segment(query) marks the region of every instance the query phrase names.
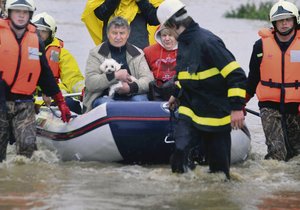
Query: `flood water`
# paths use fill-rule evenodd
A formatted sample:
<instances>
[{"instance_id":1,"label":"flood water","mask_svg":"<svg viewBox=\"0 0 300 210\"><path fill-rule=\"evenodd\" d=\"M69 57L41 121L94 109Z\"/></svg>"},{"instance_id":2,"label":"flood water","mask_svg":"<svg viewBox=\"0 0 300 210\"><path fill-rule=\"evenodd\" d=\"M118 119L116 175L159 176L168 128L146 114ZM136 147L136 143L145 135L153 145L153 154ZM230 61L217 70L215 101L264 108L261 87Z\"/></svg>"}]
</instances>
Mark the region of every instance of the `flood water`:
<instances>
[{"instance_id":1,"label":"flood water","mask_svg":"<svg viewBox=\"0 0 300 210\"><path fill-rule=\"evenodd\" d=\"M63 209L70 210L93 209L113 210L118 209L179 209L229 210L250 209L300 209L300 157L296 157L287 163L263 159L266 152L260 118L248 113L246 122L252 135L252 150L249 159L242 164L231 166L232 181L225 183L223 174L208 174L207 166L198 166L195 171L182 175L172 174L168 165L141 166L137 165L124 165L113 163L85 162L61 162L54 153L44 149L41 144L31 160L16 156L13 147L9 147L9 154L6 162L0 163L0 209ZM253 44L258 37L257 32L260 27L267 26L267 22L223 18L223 14L230 9L237 7L241 1L235 0L183 0L186 4L189 12L200 25L211 30L222 38L227 46L231 50L242 67L248 72L248 64ZM85 5L85 0L36 0L38 12L46 11L56 18L58 26L58 36L65 41L65 47L75 56L83 73L88 52L94 45L84 26L79 19ZM258 111L256 98L250 101L248 108Z\"/></svg>"}]
</instances>

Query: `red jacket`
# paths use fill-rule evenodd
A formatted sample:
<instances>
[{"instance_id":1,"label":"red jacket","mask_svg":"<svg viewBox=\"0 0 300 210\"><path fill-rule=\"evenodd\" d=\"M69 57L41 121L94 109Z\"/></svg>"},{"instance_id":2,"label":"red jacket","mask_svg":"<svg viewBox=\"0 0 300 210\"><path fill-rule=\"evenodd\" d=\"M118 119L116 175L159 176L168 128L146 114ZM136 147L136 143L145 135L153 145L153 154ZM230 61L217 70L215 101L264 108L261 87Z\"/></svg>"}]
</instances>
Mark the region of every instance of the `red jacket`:
<instances>
[{"instance_id":1,"label":"red jacket","mask_svg":"<svg viewBox=\"0 0 300 210\"><path fill-rule=\"evenodd\" d=\"M145 48L144 51L146 59L150 68L153 73L154 77L156 80L158 85L159 85L169 80L176 74L176 70L175 69L176 63L177 49L172 50L168 51L162 47L159 43L152 45Z\"/></svg>"}]
</instances>

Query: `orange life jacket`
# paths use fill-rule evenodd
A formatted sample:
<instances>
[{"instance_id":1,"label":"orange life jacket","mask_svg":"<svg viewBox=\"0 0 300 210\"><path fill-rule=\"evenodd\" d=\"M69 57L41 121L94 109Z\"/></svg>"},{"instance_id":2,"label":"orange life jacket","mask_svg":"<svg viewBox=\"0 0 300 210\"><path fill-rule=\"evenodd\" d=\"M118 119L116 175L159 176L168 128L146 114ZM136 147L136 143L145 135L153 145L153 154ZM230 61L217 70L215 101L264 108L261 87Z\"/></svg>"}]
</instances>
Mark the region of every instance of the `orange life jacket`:
<instances>
[{"instance_id":1,"label":"orange life jacket","mask_svg":"<svg viewBox=\"0 0 300 210\"><path fill-rule=\"evenodd\" d=\"M46 57L50 67L57 82L58 84L60 76L59 58L61 50L61 49L63 46L63 42L62 40L58 40L60 41L60 46L50 46L46 48Z\"/></svg>"},{"instance_id":2,"label":"orange life jacket","mask_svg":"<svg viewBox=\"0 0 300 210\"><path fill-rule=\"evenodd\" d=\"M35 91L36 87L40 74L41 70L39 52L39 42L35 27L29 24L25 33L23 37L20 46L18 43L13 32L11 30L9 24L9 20L0 19L0 75L2 75L2 79L10 86L10 92L17 94L31 95Z\"/></svg>"},{"instance_id":3,"label":"orange life jacket","mask_svg":"<svg viewBox=\"0 0 300 210\"><path fill-rule=\"evenodd\" d=\"M300 102L300 34L298 30L294 39L287 50L284 55L277 43L271 30L267 29L264 29L259 32L259 34L262 38L263 51L263 55L262 60L260 67L260 75L261 79L257 87L256 92L259 101L269 101L289 103L290 102Z\"/></svg>"}]
</instances>

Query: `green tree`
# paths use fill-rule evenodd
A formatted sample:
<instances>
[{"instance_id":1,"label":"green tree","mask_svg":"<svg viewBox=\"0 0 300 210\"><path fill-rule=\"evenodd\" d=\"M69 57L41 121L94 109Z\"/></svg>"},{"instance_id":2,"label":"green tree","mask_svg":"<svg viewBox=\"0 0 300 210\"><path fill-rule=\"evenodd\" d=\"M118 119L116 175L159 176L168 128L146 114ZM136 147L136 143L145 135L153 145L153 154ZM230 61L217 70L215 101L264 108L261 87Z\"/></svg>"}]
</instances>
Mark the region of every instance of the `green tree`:
<instances>
[{"instance_id":1,"label":"green tree","mask_svg":"<svg viewBox=\"0 0 300 210\"><path fill-rule=\"evenodd\" d=\"M231 10L225 13L225 17L230 18L237 18L250 19L265 20L269 20L269 12L274 3L271 2L261 2L258 6L253 3L248 3L244 5L239 6L237 9L233 10Z\"/></svg>"}]
</instances>

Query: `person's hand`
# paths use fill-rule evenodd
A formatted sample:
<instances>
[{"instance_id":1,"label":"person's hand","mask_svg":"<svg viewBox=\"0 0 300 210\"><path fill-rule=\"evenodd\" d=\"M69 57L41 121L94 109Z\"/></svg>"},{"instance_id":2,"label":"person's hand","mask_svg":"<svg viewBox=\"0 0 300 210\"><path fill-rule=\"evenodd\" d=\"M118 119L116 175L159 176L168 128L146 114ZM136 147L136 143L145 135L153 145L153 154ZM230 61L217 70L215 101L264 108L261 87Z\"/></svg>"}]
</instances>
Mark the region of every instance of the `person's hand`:
<instances>
[{"instance_id":1,"label":"person's hand","mask_svg":"<svg viewBox=\"0 0 300 210\"><path fill-rule=\"evenodd\" d=\"M47 96L44 94L42 94L42 98L44 102L47 107L50 107L51 103L51 98Z\"/></svg>"},{"instance_id":2,"label":"person's hand","mask_svg":"<svg viewBox=\"0 0 300 210\"><path fill-rule=\"evenodd\" d=\"M250 94L246 93L245 102L245 106L243 106L242 110L244 114L245 117L247 115L246 106L246 105L250 100L252 98Z\"/></svg>"},{"instance_id":3,"label":"person's hand","mask_svg":"<svg viewBox=\"0 0 300 210\"><path fill-rule=\"evenodd\" d=\"M244 125L245 116L244 115L243 110L233 110L231 113L231 125L232 129L241 129Z\"/></svg>"},{"instance_id":4,"label":"person's hand","mask_svg":"<svg viewBox=\"0 0 300 210\"><path fill-rule=\"evenodd\" d=\"M59 104L58 105L59 109L61 112L61 118L63 122L69 122L71 118L71 115L70 110L66 103L64 102Z\"/></svg>"},{"instance_id":5,"label":"person's hand","mask_svg":"<svg viewBox=\"0 0 300 210\"><path fill-rule=\"evenodd\" d=\"M126 94L128 94L130 92L130 88L127 82L122 82L122 87L118 88L116 91L117 93L121 95Z\"/></svg>"},{"instance_id":6,"label":"person's hand","mask_svg":"<svg viewBox=\"0 0 300 210\"><path fill-rule=\"evenodd\" d=\"M117 71L115 71L115 78L120 81L128 83L131 82L131 78L126 69L121 69Z\"/></svg>"},{"instance_id":7,"label":"person's hand","mask_svg":"<svg viewBox=\"0 0 300 210\"><path fill-rule=\"evenodd\" d=\"M65 102L64 97L63 97L61 92L57 93L56 95L52 96L52 97L58 106L58 107L61 112L61 118L63 122L69 122L69 121L71 117L71 113L69 108Z\"/></svg>"},{"instance_id":8,"label":"person's hand","mask_svg":"<svg viewBox=\"0 0 300 210\"><path fill-rule=\"evenodd\" d=\"M172 95L169 99L168 103L169 107L169 109L174 110L179 106L179 102L178 99L173 96Z\"/></svg>"},{"instance_id":9,"label":"person's hand","mask_svg":"<svg viewBox=\"0 0 300 210\"><path fill-rule=\"evenodd\" d=\"M242 110L245 117L247 115L246 106L243 106Z\"/></svg>"}]
</instances>

